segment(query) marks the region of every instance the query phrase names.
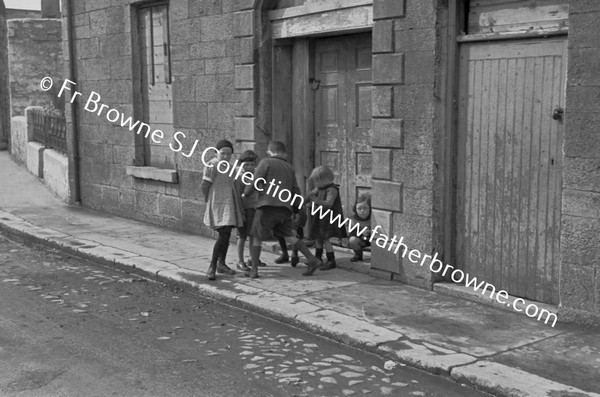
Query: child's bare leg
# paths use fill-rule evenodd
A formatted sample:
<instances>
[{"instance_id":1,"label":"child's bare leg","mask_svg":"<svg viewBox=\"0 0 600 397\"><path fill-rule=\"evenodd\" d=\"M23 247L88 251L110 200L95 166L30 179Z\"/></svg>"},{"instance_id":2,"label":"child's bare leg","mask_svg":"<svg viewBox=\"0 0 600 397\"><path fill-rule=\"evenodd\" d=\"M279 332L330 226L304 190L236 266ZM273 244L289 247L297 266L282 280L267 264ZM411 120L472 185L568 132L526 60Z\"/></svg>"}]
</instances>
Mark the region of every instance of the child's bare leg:
<instances>
[{"instance_id":1,"label":"child's bare leg","mask_svg":"<svg viewBox=\"0 0 600 397\"><path fill-rule=\"evenodd\" d=\"M326 252L333 252L333 247L331 243L330 243L328 239L326 239L322 242L323 248L324 248Z\"/></svg>"},{"instance_id":2,"label":"child's bare leg","mask_svg":"<svg viewBox=\"0 0 600 397\"><path fill-rule=\"evenodd\" d=\"M308 260L309 269L312 267L316 268L320 265L321 261L313 255L303 242L297 238L293 236L289 236L284 239L291 244L295 248L303 254Z\"/></svg>"}]
</instances>

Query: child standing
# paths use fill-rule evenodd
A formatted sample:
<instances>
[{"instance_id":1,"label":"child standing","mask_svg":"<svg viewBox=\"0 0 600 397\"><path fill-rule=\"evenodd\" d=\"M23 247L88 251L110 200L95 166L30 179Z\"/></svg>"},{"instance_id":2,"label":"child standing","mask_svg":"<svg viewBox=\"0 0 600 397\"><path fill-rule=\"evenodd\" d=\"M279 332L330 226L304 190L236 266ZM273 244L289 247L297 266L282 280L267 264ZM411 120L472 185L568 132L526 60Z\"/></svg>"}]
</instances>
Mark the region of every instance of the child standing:
<instances>
[{"instance_id":1,"label":"child standing","mask_svg":"<svg viewBox=\"0 0 600 397\"><path fill-rule=\"evenodd\" d=\"M292 215L292 229L295 233L297 238L301 241L304 237L304 226L307 220L306 210L303 206L298 212ZM282 254L274 262L278 264L285 263L290 260L287 249L287 243L283 237L279 236L278 240ZM292 267L296 267L299 262L298 249L295 247L292 248L291 265Z\"/></svg>"},{"instance_id":2,"label":"child standing","mask_svg":"<svg viewBox=\"0 0 600 397\"><path fill-rule=\"evenodd\" d=\"M218 151L217 156L209 161L210 166L204 167L201 189L207 204L204 219L205 224L218 232L218 237L215 243L209 268L207 272L207 279L216 280L215 272L232 275L236 272L225 264L232 228L243 226L243 221L240 195L232 177L217 171L217 163L222 160L230 162L233 154L233 144L227 140L221 140L215 146Z\"/></svg>"},{"instance_id":3,"label":"child standing","mask_svg":"<svg viewBox=\"0 0 600 397\"><path fill-rule=\"evenodd\" d=\"M250 268L246 264L244 260L244 249L247 238L249 241L249 247L252 247L253 241L253 237L248 235L252 225L256 208L258 201L258 191L254 191L248 196L243 195L242 202L242 206L244 214L244 221L242 226L238 228L238 240L237 244L238 260L237 268L244 272L249 272ZM249 172L254 173L258 157L254 151L250 150L246 150L238 159L244 172ZM243 193L245 186L239 177L235 182L237 188L240 195ZM258 266L264 265L261 261Z\"/></svg>"},{"instance_id":4,"label":"child standing","mask_svg":"<svg viewBox=\"0 0 600 397\"><path fill-rule=\"evenodd\" d=\"M255 190L259 190L258 203L251 231L254 240L251 247L252 269L246 275L252 278L259 278L258 266L260 262L261 246L263 240L271 239L273 235L282 236L289 243L300 251L307 259L308 270L303 275L309 276L321 265L321 261L315 258L303 242L293 235L291 221L292 211L292 204L288 201L283 201L266 193L265 188L267 181L278 183L282 190L288 190L293 193L299 192L294 169L287 161L287 151L284 143L280 141L273 141L269 143L267 153L269 157L262 160L255 171L254 180L258 181L262 180L264 184L259 182L246 186L244 196L249 195Z\"/></svg>"},{"instance_id":5,"label":"child standing","mask_svg":"<svg viewBox=\"0 0 600 397\"><path fill-rule=\"evenodd\" d=\"M318 212L312 216L310 229L309 238L316 240L316 247L315 256L320 260L325 249L327 260L320 268L320 270L329 270L336 267L335 257L333 247L329 241L330 238L343 238L347 237L346 229L338 227L337 221L333 224L329 221L339 215L343 220L343 213L341 200L339 192L339 186L334 183L334 175L332 170L325 166L319 166L312 171L310 178L311 181L316 188L308 194L307 201L311 201L313 206L321 206L323 211L331 210L331 216L326 216L321 219Z\"/></svg>"},{"instance_id":6,"label":"child standing","mask_svg":"<svg viewBox=\"0 0 600 397\"><path fill-rule=\"evenodd\" d=\"M353 208L353 214L350 219L353 225L359 224L361 226L357 229L356 227L350 230L349 247L354 251L354 255L350 260L353 262L362 261L364 248L371 245L369 238L371 234L371 196L369 193L365 193L359 196ZM362 232L359 237L358 230Z\"/></svg>"}]
</instances>

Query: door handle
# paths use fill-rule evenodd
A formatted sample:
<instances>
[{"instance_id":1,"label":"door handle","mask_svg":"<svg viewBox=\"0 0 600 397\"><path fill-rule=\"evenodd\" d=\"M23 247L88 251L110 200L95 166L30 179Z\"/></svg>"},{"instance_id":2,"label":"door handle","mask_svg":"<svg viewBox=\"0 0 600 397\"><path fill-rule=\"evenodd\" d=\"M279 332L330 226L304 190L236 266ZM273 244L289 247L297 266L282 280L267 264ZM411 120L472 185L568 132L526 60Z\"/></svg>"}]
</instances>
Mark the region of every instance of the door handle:
<instances>
[{"instance_id":1,"label":"door handle","mask_svg":"<svg viewBox=\"0 0 600 397\"><path fill-rule=\"evenodd\" d=\"M562 121L564 113L564 109L560 107L556 107L558 108L555 108L552 116L553 120L557 120Z\"/></svg>"}]
</instances>

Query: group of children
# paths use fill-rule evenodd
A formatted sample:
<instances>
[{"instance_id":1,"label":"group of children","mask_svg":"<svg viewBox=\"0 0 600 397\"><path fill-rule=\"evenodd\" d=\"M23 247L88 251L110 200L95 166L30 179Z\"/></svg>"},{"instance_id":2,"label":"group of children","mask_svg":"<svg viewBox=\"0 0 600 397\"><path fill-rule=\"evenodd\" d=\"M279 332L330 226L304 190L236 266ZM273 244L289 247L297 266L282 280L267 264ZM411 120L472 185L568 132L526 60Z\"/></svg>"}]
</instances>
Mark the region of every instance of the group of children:
<instances>
[{"instance_id":1,"label":"group of children","mask_svg":"<svg viewBox=\"0 0 600 397\"><path fill-rule=\"evenodd\" d=\"M260 261L262 240L276 238L279 242L282 254L274 263L286 263L290 261L294 268L299 262L299 250L307 259L308 269L302 274L310 277L317 269L328 270L336 268L335 256L330 238L349 238L349 247L354 251L353 262L363 260L363 250L369 245L371 206L370 194L363 194L356 200L350 220L361 225L361 229L353 228L349 237L344 228L330 222L330 217L311 216L308 237L316 243L314 256L303 242L305 225L308 217L306 208L298 208L268 195L252 184L246 186L239 180L218 172L216 165L219 161L231 162L234 147L228 140L220 140L215 147L218 152L217 157L211 160L205 168L201 187L207 204L204 223L218 233L207 274L208 280L215 280L216 273L235 274L234 270L225 265L225 261L232 229L238 228L238 242L237 246L238 260L237 268L252 278L259 278L258 267L266 265ZM257 165L258 156L251 150L244 151L238 160L244 172L254 173L255 180L274 180L292 192L299 192L294 171L287 159L285 144L273 140L269 145L266 158ZM335 184L333 171L325 166L318 166L312 172L309 180L314 188L305 198L305 206L313 202L315 206L322 206L324 211L330 210L334 218L338 214L343 217L339 186ZM244 260L245 240L249 240L250 259L247 264ZM292 246L291 258L286 247L289 242ZM355 231L367 228L360 237ZM326 256L326 261L321 260L324 252Z\"/></svg>"}]
</instances>

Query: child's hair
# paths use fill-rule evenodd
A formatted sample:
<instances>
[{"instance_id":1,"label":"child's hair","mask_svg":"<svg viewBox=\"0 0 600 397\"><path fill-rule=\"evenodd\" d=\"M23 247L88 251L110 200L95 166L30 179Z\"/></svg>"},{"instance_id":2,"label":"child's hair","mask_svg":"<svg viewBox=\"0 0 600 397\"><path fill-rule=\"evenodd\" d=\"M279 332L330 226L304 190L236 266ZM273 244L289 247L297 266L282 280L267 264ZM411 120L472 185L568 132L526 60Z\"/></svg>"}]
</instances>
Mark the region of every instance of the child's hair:
<instances>
[{"instance_id":1,"label":"child's hair","mask_svg":"<svg viewBox=\"0 0 600 397\"><path fill-rule=\"evenodd\" d=\"M370 210L371 208L371 194L369 193L362 193L357 199L353 207L353 211L354 215L358 216L356 209L358 205L362 203L366 203L369 207ZM369 216L366 220L370 219L371 213L372 212L369 212Z\"/></svg>"},{"instance_id":2,"label":"child's hair","mask_svg":"<svg viewBox=\"0 0 600 397\"><path fill-rule=\"evenodd\" d=\"M254 151L250 150L247 150L243 152L240 157L239 160L240 163L251 162L256 162L256 161L258 157L256 153Z\"/></svg>"},{"instance_id":3,"label":"child's hair","mask_svg":"<svg viewBox=\"0 0 600 397\"><path fill-rule=\"evenodd\" d=\"M286 147L284 143L280 141L271 141L268 146L268 150L273 153L278 154L287 154Z\"/></svg>"},{"instance_id":4,"label":"child's hair","mask_svg":"<svg viewBox=\"0 0 600 397\"><path fill-rule=\"evenodd\" d=\"M323 165L315 168L310 175L310 179L313 183L316 188L319 188L335 182L335 176L332 170L328 167Z\"/></svg>"}]
</instances>

